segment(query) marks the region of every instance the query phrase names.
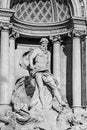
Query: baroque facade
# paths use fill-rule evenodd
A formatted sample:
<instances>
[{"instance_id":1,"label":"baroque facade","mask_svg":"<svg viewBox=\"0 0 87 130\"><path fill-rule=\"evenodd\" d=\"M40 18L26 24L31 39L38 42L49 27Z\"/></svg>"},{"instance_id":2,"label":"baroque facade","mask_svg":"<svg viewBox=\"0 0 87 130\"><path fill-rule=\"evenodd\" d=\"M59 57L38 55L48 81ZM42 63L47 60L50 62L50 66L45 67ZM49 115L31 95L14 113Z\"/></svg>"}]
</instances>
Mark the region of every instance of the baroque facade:
<instances>
[{"instance_id":1,"label":"baroque facade","mask_svg":"<svg viewBox=\"0 0 87 130\"><path fill-rule=\"evenodd\" d=\"M63 94L67 99L71 108L75 109L76 108L82 108L86 109L87 101L87 44L87 5L86 0L0 0L0 28L1 26L0 37L1 41L0 46L1 51L0 52L0 71L1 75L0 84L0 110L9 108L12 94L12 92L14 89L15 83L17 79L23 76L28 76L28 75L27 71L22 69L19 65L19 61L24 52L26 52L29 48L33 48L38 47L39 44L39 40L43 37L44 37L48 38L49 42L49 46L48 48L51 53L51 71L54 75L58 81Z\"/></svg>"}]
</instances>

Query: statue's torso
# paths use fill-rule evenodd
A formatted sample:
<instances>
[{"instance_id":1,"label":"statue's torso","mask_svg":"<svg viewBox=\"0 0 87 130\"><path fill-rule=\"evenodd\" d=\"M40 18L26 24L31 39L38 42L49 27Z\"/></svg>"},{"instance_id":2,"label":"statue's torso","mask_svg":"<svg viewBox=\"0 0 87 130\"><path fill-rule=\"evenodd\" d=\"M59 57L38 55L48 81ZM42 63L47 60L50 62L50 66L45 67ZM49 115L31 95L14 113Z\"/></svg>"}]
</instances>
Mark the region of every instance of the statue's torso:
<instances>
[{"instance_id":1,"label":"statue's torso","mask_svg":"<svg viewBox=\"0 0 87 130\"><path fill-rule=\"evenodd\" d=\"M35 66L41 68L46 68L47 67L48 59L48 51L45 53L41 50L40 49L36 57L35 58Z\"/></svg>"}]
</instances>

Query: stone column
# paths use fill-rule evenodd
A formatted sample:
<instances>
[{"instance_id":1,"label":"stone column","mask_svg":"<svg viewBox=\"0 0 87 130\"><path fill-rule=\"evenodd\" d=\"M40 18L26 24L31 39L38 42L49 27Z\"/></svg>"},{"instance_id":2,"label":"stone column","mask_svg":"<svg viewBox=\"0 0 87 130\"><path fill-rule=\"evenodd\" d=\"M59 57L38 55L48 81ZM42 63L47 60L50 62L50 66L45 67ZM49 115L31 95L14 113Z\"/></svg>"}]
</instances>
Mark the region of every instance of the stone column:
<instances>
[{"instance_id":1,"label":"stone column","mask_svg":"<svg viewBox=\"0 0 87 130\"><path fill-rule=\"evenodd\" d=\"M0 93L0 109L3 105L6 106L4 105L8 106L10 102L9 99L9 32L8 28L3 28L1 31L1 78ZM5 108L7 107L2 107Z\"/></svg>"},{"instance_id":2,"label":"stone column","mask_svg":"<svg viewBox=\"0 0 87 130\"><path fill-rule=\"evenodd\" d=\"M10 49L9 47L10 51L10 71L9 84L10 82L9 91L10 89L9 96L9 101L11 99L13 88L14 90L15 82L15 42L16 38L18 38L20 36L19 33L18 33L14 31L13 30L10 36Z\"/></svg>"},{"instance_id":3,"label":"stone column","mask_svg":"<svg viewBox=\"0 0 87 130\"><path fill-rule=\"evenodd\" d=\"M87 101L87 34L86 36L86 103ZM87 108L87 103L86 105L86 110Z\"/></svg>"},{"instance_id":4,"label":"stone column","mask_svg":"<svg viewBox=\"0 0 87 130\"><path fill-rule=\"evenodd\" d=\"M87 83L86 78L87 78L86 75L86 69L87 71L86 66L86 61L87 63L86 58L86 54L87 56L86 51L87 45L86 44L86 40L85 42L86 38L85 33L83 33L81 39L81 63L82 61L81 65L81 69L82 73L81 78L82 81L81 86L81 103L83 108L87 107L86 106L86 81Z\"/></svg>"},{"instance_id":5,"label":"stone column","mask_svg":"<svg viewBox=\"0 0 87 130\"><path fill-rule=\"evenodd\" d=\"M55 77L58 81L59 83L59 88L60 86L60 36L54 36L52 41L53 43L53 73Z\"/></svg>"},{"instance_id":6,"label":"stone column","mask_svg":"<svg viewBox=\"0 0 87 130\"><path fill-rule=\"evenodd\" d=\"M72 56L73 62L72 60L73 64L72 62L73 65L72 70L72 75L73 73L72 77L72 81L73 93L73 108L81 108L81 52L80 43L80 39L79 30L75 30L73 34L73 43L72 48L73 46L72 54L73 52Z\"/></svg>"},{"instance_id":7,"label":"stone column","mask_svg":"<svg viewBox=\"0 0 87 130\"><path fill-rule=\"evenodd\" d=\"M10 77L9 82L10 80L10 85L9 88L10 92L9 101L11 98L13 88L15 85L15 38L16 37L12 36L10 38Z\"/></svg>"}]
</instances>

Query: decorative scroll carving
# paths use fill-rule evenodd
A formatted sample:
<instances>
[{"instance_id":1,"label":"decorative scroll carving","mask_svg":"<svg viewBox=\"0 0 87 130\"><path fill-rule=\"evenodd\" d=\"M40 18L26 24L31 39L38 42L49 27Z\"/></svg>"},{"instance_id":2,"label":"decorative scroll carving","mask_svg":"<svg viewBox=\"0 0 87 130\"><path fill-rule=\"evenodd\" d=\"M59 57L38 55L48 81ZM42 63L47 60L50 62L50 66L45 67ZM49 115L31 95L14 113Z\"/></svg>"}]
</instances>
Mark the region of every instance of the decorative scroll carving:
<instances>
[{"instance_id":1,"label":"decorative scroll carving","mask_svg":"<svg viewBox=\"0 0 87 130\"><path fill-rule=\"evenodd\" d=\"M9 37L11 38L11 37L15 39L19 37L20 37L20 36L19 32L13 31L12 31Z\"/></svg>"},{"instance_id":2,"label":"decorative scroll carving","mask_svg":"<svg viewBox=\"0 0 87 130\"><path fill-rule=\"evenodd\" d=\"M59 35L54 35L56 36L51 36L49 37L52 42L54 43L58 41L61 42L61 36Z\"/></svg>"}]
</instances>

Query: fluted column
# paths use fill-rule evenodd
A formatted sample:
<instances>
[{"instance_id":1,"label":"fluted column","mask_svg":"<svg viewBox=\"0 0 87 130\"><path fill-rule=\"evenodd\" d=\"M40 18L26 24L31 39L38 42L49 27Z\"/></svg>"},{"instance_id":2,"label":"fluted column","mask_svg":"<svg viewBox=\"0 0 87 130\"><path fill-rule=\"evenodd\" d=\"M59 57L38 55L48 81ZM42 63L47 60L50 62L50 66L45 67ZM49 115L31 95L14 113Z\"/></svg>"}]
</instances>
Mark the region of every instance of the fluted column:
<instances>
[{"instance_id":1,"label":"fluted column","mask_svg":"<svg viewBox=\"0 0 87 130\"><path fill-rule=\"evenodd\" d=\"M60 86L60 36L54 36L52 40L53 46L53 73L55 77L58 81L59 83L59 88Z\"/></svg>"},{"instance_id":2,"label":"fluted column","mask_svg":"<svg viewBox=\"0 0 87 130\"><path fill-rule=\"evenodd\" d=\"M1 78L0 93L0 108L1 106L2 105L9 105L10 101L9 103L9 30L7 28L3 28L1 31Z\"/></svg>"},{"instance_id":3,"label":"fluted column","mask_svg":"<svg viewBox=\"0 0 87 130\"><path fill-rule=\"evenodd\" d=\"M72 62L73 65L72 70L72 75L73 73L72 77L72 81L73 93L73 107L76 108L81 108L81 54L80 41L80 37L79 30L75 30L73 34L73 43L72 48L73 46L72 54L73 52L72 56L73 62L72 60L73 64Z\"/></svg>"}]
</instances>

